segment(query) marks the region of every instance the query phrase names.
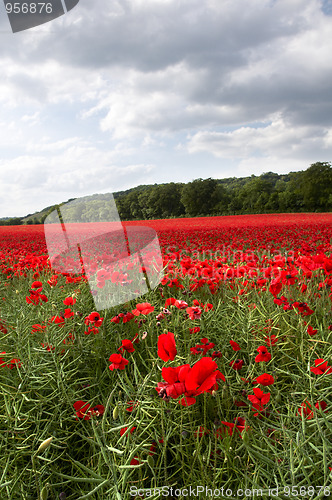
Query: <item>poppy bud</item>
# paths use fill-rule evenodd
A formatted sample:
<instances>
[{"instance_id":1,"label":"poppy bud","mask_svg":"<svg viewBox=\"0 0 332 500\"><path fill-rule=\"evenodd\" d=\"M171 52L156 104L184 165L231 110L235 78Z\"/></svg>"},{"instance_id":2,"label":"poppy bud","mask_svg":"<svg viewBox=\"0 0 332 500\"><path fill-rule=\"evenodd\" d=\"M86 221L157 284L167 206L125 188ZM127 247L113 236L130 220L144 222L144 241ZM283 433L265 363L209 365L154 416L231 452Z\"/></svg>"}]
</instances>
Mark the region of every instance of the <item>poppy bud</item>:
<instances>
[{"instance_id":1,"label":"poppy bud","mask_svg":"<svg viewBox=\"0 0 332 500\"><path fill-rule=\"evenodd\" d=\"M119 415L119 410L117 405L113 410L113 419L115 420L117 419Z\"/></svg>"},{"instance_id":2,"label":"poppy bud","mask_svg":"<svg viewBox=\"0 0 332 500\"><path fill-rule=\"evenodd\" d=\"M280 392L278 392L275 398L275 400L278 404L281 400L281 396Z\"/></svg>"},{"instance_id":3,"label":"poppy bud","mask_svg":"<svg viewBox=\"0 0 332 500\"><path fill-rule=\"evenodd\" d=\"M247 431L245 430L241 433L242 439L245 445L248 446L250 441L250 439Z\"/></svg>"},{"instance_id":4,"label":"poppy bud","mask_svg":"<svg viewBox=\"0 0 332 500\"><path fill-rule=\"evenodd\" d=\"M154 460L152 456L150 455L148 455L147 460L148 464L152 470L154 467Z\"/></svg>"},{"instance_id":5,"label":"poppy bud","mask_svg":"<svg viewBox=\"0 0 332 500\"><path fill-rule=\"evenodd\" d=\"M42 489L40 495L40 500L47 500L48 496L48 488L46 484Z\"/></svg>"}]
</instances>

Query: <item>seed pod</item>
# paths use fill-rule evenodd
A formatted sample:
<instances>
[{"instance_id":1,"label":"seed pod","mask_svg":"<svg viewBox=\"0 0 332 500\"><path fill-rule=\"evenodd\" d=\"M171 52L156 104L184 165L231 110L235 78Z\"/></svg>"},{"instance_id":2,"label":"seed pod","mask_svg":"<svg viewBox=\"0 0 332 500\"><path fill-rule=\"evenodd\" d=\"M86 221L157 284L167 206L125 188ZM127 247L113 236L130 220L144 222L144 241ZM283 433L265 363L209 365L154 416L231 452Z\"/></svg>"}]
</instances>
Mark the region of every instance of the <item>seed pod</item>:
<instances>
[{"instance_id":1,"label":"seed pod","mask_svg":"<svg viewBox=\"0 0 332 500\"><path fill-rule=\"evenodd\" d=\"M47 448L49 447L53 439L53 437L50 437L41 443L37 451L37 453L41 453L42 452Z\"/></svg>"}]
</instances>

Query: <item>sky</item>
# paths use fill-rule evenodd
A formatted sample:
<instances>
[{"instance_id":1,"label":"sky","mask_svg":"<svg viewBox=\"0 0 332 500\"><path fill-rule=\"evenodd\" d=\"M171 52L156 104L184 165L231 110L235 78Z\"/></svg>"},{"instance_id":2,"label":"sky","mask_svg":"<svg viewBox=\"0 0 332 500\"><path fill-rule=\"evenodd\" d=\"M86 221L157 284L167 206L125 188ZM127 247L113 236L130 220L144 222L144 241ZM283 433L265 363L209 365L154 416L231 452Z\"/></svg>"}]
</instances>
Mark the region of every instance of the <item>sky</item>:
<instances>
[{"instance_id":1,"label":"sky","mask_svg":"<svg viewBox=\"0 0 332 500\"><path fill-rule=\"evenodd\" d=\"M12 33L3 1L0 9L0 217L23 216L71 198L120 191L144 184L191 181L195 179L241 177L272 171L280 174L307 169L313 162L332 161L332 0L80 0L77 6L64 15L42 25L16 33Z\"/></svg>"}]
</instances>

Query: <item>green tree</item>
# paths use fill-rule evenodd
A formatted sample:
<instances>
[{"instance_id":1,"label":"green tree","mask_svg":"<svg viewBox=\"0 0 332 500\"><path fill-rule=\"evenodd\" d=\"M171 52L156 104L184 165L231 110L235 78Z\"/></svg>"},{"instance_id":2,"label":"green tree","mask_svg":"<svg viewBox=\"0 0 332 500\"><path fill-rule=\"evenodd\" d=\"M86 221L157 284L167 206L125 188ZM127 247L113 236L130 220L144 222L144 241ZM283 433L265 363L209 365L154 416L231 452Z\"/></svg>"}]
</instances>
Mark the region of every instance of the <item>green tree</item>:
<instances>
[{"instance_id":1,"label":"green tree","mask_svg":"<svg viewBox=\"0 0 332 500\"><path fill-rule=\"evenodd\" d=\"M273 184L267 179L262 176L258 177L252 175L250 180L244 185L240 193L243 199L243 208L246 213L263 213L273 191Z\"/></svg>"},{"instance_id":2,"label":"green tree","mask_svg":"<svg viewBox=\"0 0 332 500\"><path fill-rule=\"evenodd\" d=\"M299 190L302 195L305 209L312 211L316 210L321 211L327 210L329 205L329 198L332 193L332 170L330 162L316 162L309 167L306 171L302 172L299 178Z\"/></svg>"},{"instance_id":3,"label":"green tree","mask_svg":"<svg viewBox=\"0 0 332 500\"><path fill-rule=\"evenodd\" d=\"M172 216L177 217L185 214L185 208L181 201L181 195L183 184L171 182L171 183L161 185L157 186L156 190L157 198L156 203L159 209L160 217L163 218L167 218Z\"/></svg>"},{"instance_id":4,"label":"green tree","mask_svg":"<svg viewBox=\"0 0 332 500\"><path fill-rule=\"evenodd\" d=\"M232 194L230 190L226 188L223 184L218 184L216 187L213 195L215 200L215 203L213 207L212 212L214 214L219 214L223 215L228 213L228 208L230 203L232 199Z\"/></svg>"},{"instance_id":5,"label":"green tree","mask_svg":"<svg viewBox=\"0 0 332 500\"><path fill-rule=\"evenodd\" d=\"M200 215L210 215L215 204L216 198L215 190L218 184L217 181L211 178L204 180L200 178L184 185L181 192L181 202L184 206L186 215L194 217Z\"/></svg>"}]
</instances>

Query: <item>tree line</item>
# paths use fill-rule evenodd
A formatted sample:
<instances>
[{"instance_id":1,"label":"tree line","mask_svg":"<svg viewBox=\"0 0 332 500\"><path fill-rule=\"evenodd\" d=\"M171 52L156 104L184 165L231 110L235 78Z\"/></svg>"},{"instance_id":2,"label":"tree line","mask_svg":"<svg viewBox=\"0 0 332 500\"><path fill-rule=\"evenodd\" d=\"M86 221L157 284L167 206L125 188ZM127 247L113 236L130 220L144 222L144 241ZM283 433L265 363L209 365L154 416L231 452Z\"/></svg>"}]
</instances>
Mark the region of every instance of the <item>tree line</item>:
<instances>
[{"instance_id":1,"label":"tree line","mask_svg":"<svg viewBox=\"0 0 332 500\"><path fill-rule=\"evenodd\" d=\"M114 193L114 200L121 220L140 220L189 217L231 215L300 212L330 212L332 208L332 168L330 162L316 162L306 170L287 174L265 173L259 176L252 175L245 178L231 178L218 180L210 178L206 179L199 178L187 183L172 183L140 186L126 191ZM114 216L114 211L103 199L102 194L100 200L92 202L88 206L77 198L73 207L77 221L94 220L104 220ZM40 217L36 216L24 221L20 218L11 218L0 221L0 225L34 224L43 223L48 214L52 212L56 206L46 208ZM72 208L68 205L68 212Z\"/></svg>"}]
</instances>

